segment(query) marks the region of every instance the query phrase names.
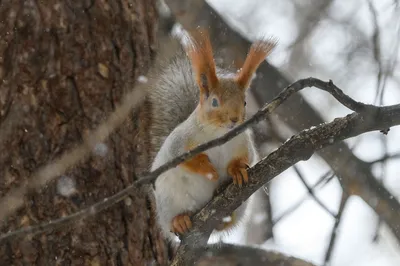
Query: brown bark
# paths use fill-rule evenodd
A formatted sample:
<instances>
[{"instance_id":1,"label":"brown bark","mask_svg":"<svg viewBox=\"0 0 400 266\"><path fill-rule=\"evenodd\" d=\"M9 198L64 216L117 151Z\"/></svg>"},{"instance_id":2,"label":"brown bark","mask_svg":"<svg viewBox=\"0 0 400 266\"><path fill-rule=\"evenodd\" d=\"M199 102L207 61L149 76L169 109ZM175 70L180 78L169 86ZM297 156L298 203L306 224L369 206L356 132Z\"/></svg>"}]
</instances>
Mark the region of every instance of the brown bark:
<instances>
[{"instance_id":1,"label":"brown bark","mask_svg":"<svg viewBox=\"0 0 400 266\"><path fill-rule=\"evenodd\" d=\"M52 0L42 1L9 1L1 1L0 12L0 135L0 197L4 196L10 189L17 187L33 174L37 169L89 137L86 132L97 127L111 112L129 88L123 84L133 84L140 74L145 74L153 58L157 21L154 1L145 0L85 1ZM163 263L166 259L164 245L155 227L149 201L143 192L138 191L122 203L83 222L72 229L68 227L5 244L0 247L0 265L145 265L154 260ZM136 169L146 169L147 152L139 144L146 126L141 124L140 116L133 115L95 151L95 156L68 171L64 175L37 192L31 192L24 197L24 206L15 214L0 222L0 229L2 233L70 214L118 191L130 184L136 179ZM76 184L71 196L60 190L60 185L72 180Z\"/></svg>"}]
</instances>

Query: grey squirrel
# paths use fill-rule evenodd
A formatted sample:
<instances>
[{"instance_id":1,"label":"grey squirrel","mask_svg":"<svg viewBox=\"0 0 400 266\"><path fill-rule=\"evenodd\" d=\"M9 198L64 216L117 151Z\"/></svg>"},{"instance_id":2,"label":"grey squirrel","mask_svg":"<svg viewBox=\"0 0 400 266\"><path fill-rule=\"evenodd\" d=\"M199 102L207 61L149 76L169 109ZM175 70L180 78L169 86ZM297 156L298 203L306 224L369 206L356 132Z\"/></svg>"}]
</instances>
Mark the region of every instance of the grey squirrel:
<instances>
[{"instance_id":1,"label":"grey squirrel","mask_svg":"<svg viewBox=\"0 0 400 266\"><path fill-rule=\"evenodd\" d=\"M207 142L223 135L245 120L245 93L251 82L252 78L260 63L270 54L277 42L269 40L260 40L253 43L242 68L235 74L216 67L209 37L205 30L198 30L189 35L189 42L185 46L185 53L180 53L169 62L161 71L158 76L158 81L155 87L150 89L148 99L151 106L150 111L151 122L150 126L151 156L154 160L151 166L152 171L165 163L203 143ZM213 196L219 185L232 177L233 183L240 186L248 182L247 168L255 164L259 159L252 140L251 131L247 130L220 146L215 147L197 155L160 175L156 180L154 194L156 202L157 221L166 239L172 240L179 234L184 234L190 229L192 225L190 216L203 207ZM221 221L221 225L215 230L220 231L228 230L238 223L245 213L246 203L243 203L231 216L229 221Z\"/></svg>"}]
</instances>

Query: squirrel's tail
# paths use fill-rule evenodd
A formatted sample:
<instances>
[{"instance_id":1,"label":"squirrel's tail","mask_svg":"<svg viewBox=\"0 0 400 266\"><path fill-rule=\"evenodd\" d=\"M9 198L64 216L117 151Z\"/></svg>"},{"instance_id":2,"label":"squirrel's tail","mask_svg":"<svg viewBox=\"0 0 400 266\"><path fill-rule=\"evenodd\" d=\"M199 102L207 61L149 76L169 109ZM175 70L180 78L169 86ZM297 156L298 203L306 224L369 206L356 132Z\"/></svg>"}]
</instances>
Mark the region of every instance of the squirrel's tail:
<instances>
[{"instance_id":1,"label":"squirrel's tail","mask_svg":"<svg viewBox=\"0 0 400 266\"><path fill-rule=\"evenodd\" d=\"M178 124L182 123L194 110L198 104L199 96L199 90L195 82L190 62L181 47L175 56L161 64L157 78L158 82L154 87L150 89L147 100L149 113L148 115L151 119L149 127L150 142L150 160L152 161L166 138Z\"/></svg>"}]
</instances>

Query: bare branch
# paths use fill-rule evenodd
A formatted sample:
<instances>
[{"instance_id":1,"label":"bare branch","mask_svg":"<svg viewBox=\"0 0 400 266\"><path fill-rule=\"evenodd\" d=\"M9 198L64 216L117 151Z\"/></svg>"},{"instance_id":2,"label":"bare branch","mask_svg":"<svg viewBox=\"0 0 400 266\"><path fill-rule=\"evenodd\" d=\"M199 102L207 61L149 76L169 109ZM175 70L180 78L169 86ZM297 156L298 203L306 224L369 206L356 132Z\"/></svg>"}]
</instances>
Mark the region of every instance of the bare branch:
<instances>
[{"instance_id":1,"label":"bare branch","mask_svg":"<svg viewBox=\"0 0 400 266\"><path fill-rule=\"evenodd\" d=\"M376 102L380 94L380 99L379 103L382 104L383 96L384 92L383 77L383 65L381 57L380 35L380 31L378 21L378 15L376 10L371 0L368 0L368 5L372 18L372 19L374 26L374 31L372 36L373 52L373 56L378 66L377 82L377 86L375 98Z\"/></svg>"},{"instance_id":2,"label":"bare branch","mask_svg":"<svg viewBox=\"0 0 400 266\"><path fill-rule=\"evenodd\" d=\"M305 196L294 205L290 207L286 210L279 216L273 220L273 224L275 225L276 224L288 215L292 213L300 207L302 203L304 203L309 197L307 193ZM321 188L322 187L329 183L333 178L335 175L331 172L333 171L328 171L328 172L321 176L317 181L310 189L313 191L320 185L322 184Z\"/></svg>"},{"instance_id":3,"label":"bare branch","mask_svg":"<svg viewBox=\"0 0 400 266\"><path fill-rule=\"evenodd\" d=\"M315 195L314 191L307 183L305 179L299 169L295 166L293 166L293 168L303 184L306 188L308 192L318 205L322 208L333 217L336 217L336 215Z\"/></svg>"},{"instance_id":4,"label":"bare branch","mask_svg":"<svg viewBox=\"0 0 400 266\"><path fill-rule=\"evenodd\" d=\"M380 178L377 178L383 186L384 186L384 184L386 173L387 165L387 161L385 161L380 164L381 171L380 176ZM380 140L381 142L383 147L384 153L386 156L388 153L388 139L383 135L380 136ZM378 241L379 237L379 230L381 227L382 223L382 219L379 217L378 216L378 221L376 225L375 236L374 234L373 241Z\"/></svg>"},{"instance_id":5,"label":"bare branch","mask_svg":"<svg viewBox=\"0 0 400 266\"><path fill-rule=\"evenodd\" d=\"M377 107L360 103L353 100L345 94L331 82L326 82L313 78L308 78L297 81L285 89L271 102L265 105L252 117L223 136L198 146L194 149L179 156L148 174L143 178L135 182L131 185L110 197L94 204L89 207L69 216L58 219L42 225L28 227L15 231L4 234L0 237L0 242L7 240L14 237L18 237L24 234L33 234L57 228L73 221L87 217L105 209L120 201L136 190L137 186L153 182L160 174L174 167L199 153L216 146L223 144L247 129L251 125L263 120L265 116L273 111L282 103L295 93L306 87L315 86L331 93L339 101L353 108L361 111L358 113L354 113L348 116L358 118L349 122L355 123L354 127L345 128L347 131L352 130L347 137L354 136L369 131L389 127L400 123L400 116L395 117L400 111L400 106ZM366 116L372 116L377 118L373 124L364 122ZM329 144L334 143L337 139L333 138L328 140ZM279 148L284 150L290 140ZM310 147L304 150L308 157L310 151ZM360 122L357 119L362 119L363 123L359 126ZM266 183L259 184L259 187ZM299 157L294 160L300 160Z\"/></svg>"},{"instance_id":6,"label":"bare branch","mask_svg":"<svg viewBox=\"0 0 400 266\"><path fill-rule=\"evenodd\" d=\"M375 177L372 173L369 164L359 159L349 148L343 141L319 151L318 153L330 166L341 181L345 189L351 193L355 193L374 209L377 210L378 215L390 217L389 225L399 241L400 239L400 231L398 227L400 220L387 214L387 205L384 209L377 208L375 199L381 199L385 202L389 202L396 207L398 203L384 187L376 181ZM209 6L205 0L165 0L178 22L182 24L185 29L193 29L200 25L208 28L211 38L215 42L212 44L223 48L220 54L227 66L233 61L238 68L243 61L246 53L251 43L229 27L222 17ZM323 123L323 119L304 99L301 95L298 94L293 97L284 105L277 109L275 114L292 128L298 131L310 126ZM253 82L251 90L259 104L266 102L273 98L281 89L281 87L289 83L288 79L274 67L265 61L260 66L257 72L257 77ZM366 121L373 122L368 119L375 119L372 117L366 117ZM399 40L396 44L397 49L400 42Z\"/></svg>"},{"instance_id":7,"label":"bare branch","mask_svg":"<svg viewBox=\"0 0 400 266\"><path fill-rule=\"evenodd\" d=\"M325 266L329 265L328 263L330 260L334 247L338 231L338 228L340 224L342 217L343 211L348 200L348 194L345 192L343 192L339 208L338 213L335 218L335 221L330 240L329 244L325 257L324 264Z\"/></svg>"},{"instance_id":8,"label":"bare branch","mask_svg":"<svg viewBox=\"0 0 400 266\"><path fill-rule=\"evenodd\" d=\"M341 140L359 135L359 134L384 128L400 124L400 104L395 106L377 107L379 110L374 116L375 123L364 123L371 114L367 109L359 113L353 113L342 118L337 118L332 122L320 125L311 129L303 131L297 135L292 137L279 148L273 152L249 170L249 175L251 178L247 186L240 188L232 184L228 185L224 191L215 197L200 211L192 218L193 227L190 232L183 237L173 265L189 265L193 259L193 247L205 246L212 231L221 219L228 215L250 197L255 191L291 166L300 161L309 159L314 152ZM393 226L393 222L400 221L400 204L395 200L386 200L386 196L381 198L370 198L376 202L375 209L383 218L387 222ZM379 188L390 195L390 193L383 187ZM400 234L394 230L394 234ZM351 193L356 194L354 189Z\"/></svg>"},{"instance_id":9,"label":"bare branch","mask_svg":"<svg viewBox=\"0 0 400 266\"><path fill-rule=\"evenodd\" d=\"M312 3L300 3L302 4L294 3L297 11L301 14L301 18L298 18L299 22L297 38L287 47L290 49L298 45L302 45L307 38L311 35L323 17L323 15L326 15L327 11L331 5L333 1L331 0L325 0ZM303 15L305 11L307 13ZM292 62L294 60L289 60Z\"/></svg>"},{"instance_id":10,"label":"bare branch","mask_svg":"<svg viewBox=\"0 0 400 266\"><path fill-rule=\"evenodd\" d=\"M270 266L312 266L315 265L297 258L291 257L281 253L273 251L269 251L257 248L227 244L223 244L221 245L214 245L203 248L199 248L195 250L197 261L197 266L229 266L246 265L263 266L267 265Z\"/></svg>"},{"instance_id":11,"label":"bare branch","mask_svg":"<svg viewBox=\"0 0 400 266\"><path fill-rule=\"evenodd\" d=\"M400 159L400 153L395 153L393 154L386 154L380 158L376 160L369 162L372 166L372 164L381 163L387 161L387 160Z\"/></svg>"},{"instance_id":12,"label":"bare branch","mask_svg":"<svg viewBox=\"0 0 400 266\"><path fill-rule=\"evenodd\" d=\"M312 68L312 63L305 65L304 62L308 62L310 59L308 50L309 46L308 42L309 36L311 36L316 30L320 26L320 22L323 21L330 7L334 1L330 0L319 0L321 1L309 2L301 2L294 1L292 2L296 8L295 18L298 29L297 38L285 49L290 50L290 54L286 64L285 65L287 72L292 74L299 73L299 70L304 70L304 68Z\"/></svg>"}]
</instances>

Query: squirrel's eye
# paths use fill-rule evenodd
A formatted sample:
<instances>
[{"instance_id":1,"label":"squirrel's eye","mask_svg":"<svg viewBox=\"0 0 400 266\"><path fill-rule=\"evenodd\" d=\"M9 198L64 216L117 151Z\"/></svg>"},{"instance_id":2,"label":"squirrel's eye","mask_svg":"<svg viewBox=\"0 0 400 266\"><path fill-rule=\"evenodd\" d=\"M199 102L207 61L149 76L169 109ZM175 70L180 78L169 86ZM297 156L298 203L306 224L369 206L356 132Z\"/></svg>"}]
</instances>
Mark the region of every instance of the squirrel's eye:
<instances>
[{"instance_id":1,"label":"squirrel's eye","mask_svg":"<svg viewBox=\"0 0 400 266\"><path fill-rule=\"evenodd\" d=\"M244 106L246 106L247 102L246 104L246 100L244 103Z\"/></svg>"},{"instance_id":2,"label":"squirrel's eye","mask_svg":"<svg viewBox=\"0 0 400 266\"><path fill-rule=\"evenodd\" d=\"M213 107L217 107L218 105L218 100L215 98L213 98L212 101L212 105Z\"/></svg>"}]
</instances>

